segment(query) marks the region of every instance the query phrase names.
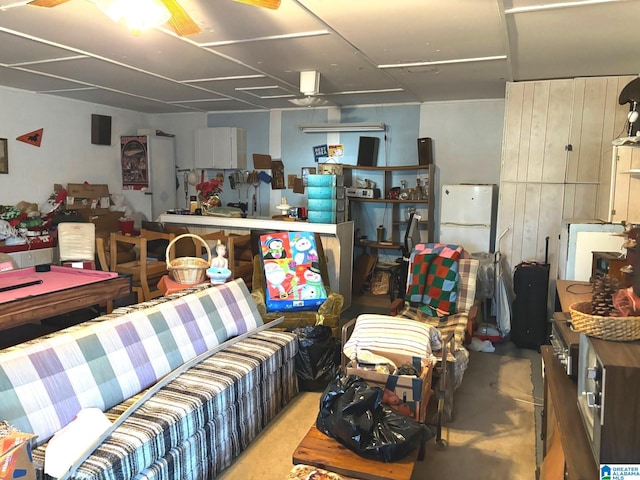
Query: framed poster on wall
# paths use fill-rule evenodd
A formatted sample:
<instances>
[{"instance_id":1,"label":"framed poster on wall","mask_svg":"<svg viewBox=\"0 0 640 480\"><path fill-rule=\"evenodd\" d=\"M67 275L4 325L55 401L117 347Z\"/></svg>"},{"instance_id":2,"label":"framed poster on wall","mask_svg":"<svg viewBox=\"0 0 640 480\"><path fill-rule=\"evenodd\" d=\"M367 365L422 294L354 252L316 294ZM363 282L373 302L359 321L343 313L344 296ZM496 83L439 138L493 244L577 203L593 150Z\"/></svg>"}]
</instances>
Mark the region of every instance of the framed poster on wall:
<instances>
[{"instance_id":1,"label":"framed poster on wall","mask_svg":"<svg viewBox=\"0 0 640 480\"><path fill-rule=\"evenodd\" d=\"M8 174L8 141L4 138L0 138L0 174Z\"/></svg>"},{"instance_id":2,"label":"framed poster on wall","mask_svg":"<svg viewBox=\"0 0 640 480\"><path fill-rule=\"evenodd\" d=\"M123 189L140 190L149 188L148 147L147 143L148 139L146 136L123 136L121 139L121 158Z\"/></svg>"}]
</instances>

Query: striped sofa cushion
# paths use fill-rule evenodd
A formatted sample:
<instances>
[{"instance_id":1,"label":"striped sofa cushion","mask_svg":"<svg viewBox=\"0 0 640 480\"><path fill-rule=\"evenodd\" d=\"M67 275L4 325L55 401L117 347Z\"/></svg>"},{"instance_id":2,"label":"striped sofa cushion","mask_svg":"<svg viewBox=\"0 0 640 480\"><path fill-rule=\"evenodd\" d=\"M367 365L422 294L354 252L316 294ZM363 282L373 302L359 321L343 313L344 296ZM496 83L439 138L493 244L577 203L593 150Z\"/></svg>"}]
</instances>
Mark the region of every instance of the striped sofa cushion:
<instances>
[{"instance_id":1,"label":"striped sofa cushion","mask_svg":"<svg viewBox=\"0 0 640 480\"><path fill-rule=\"evenodd\" d=\"M237 280L220 286L203 289L162 302L155 302L147 308L132 309L121 316L110 315L108 320L91 322L12 348L0 351L0 417L23 431L37 434L40 445L72 420L81 408L94 407L106 410L137 394L180 365L232 337L246 332L263 323L243 280Z\"/></svg>"},{"instance_id":2,"label":"striped sofa cushion","mask_svg":"<svg viewBox=\"0 0 640 480\"><path fill-rule=\"evenodd\" d=\"M115 430L92 454L73 475L75 480L115 480L127 478L190 478L183 469L193 468L200 472L191 478L212 478L241 453L274 416L268 411L270 399L279 397L278 412L297 392L295 385L295 370L283 368L287 364L292 365L297 349L297 339L293 333L263 331L224 349L178 376L157 392ZM133 403L136 397L132 397L105 413L113 421ZM33 450L34 463L38 472L42 469L46 445ZM274 359L270 366L263 366L265 359ZM293 382L293 388L285 388L285 382ZM166 468L174 469L169 473L161 471ZM176 464L167 466L167 459ZM202 439L203 428L208 434ZM189 445L189 452L182 451ZM265 370L269 376L261 376ZM209 469L209 475L201 474Z\"/></svg>"},{"instance_id":3,"label":"striped sofa cushion","mask_svg":"<svg viewBox=\"0 0 640 480\"><path fill-rule=\"evenodd\" d=\"M432 340L439 346L441 338L437 330L421 322L379 314L362 314L357 317L354 329L349 339L343 347L343 352L349 359L356 360L363 350L377 355L386 356L390 359L394 356L419 358L423 366L429 363L427 359L432 358Z\"/></svg>"}]
</instances>

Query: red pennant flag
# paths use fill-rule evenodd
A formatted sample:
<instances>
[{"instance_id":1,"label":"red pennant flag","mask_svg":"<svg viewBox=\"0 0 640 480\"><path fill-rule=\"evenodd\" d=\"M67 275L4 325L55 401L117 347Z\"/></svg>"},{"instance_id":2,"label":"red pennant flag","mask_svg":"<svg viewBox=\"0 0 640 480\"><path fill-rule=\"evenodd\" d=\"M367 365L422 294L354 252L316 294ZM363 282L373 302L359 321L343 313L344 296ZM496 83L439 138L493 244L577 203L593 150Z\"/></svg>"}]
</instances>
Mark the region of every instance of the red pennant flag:
<instances>
[{"instance_id":1,"label":"red pennant flag","mask_svg":"<svg viewBox=\"0 0 640 480\"><path fill-rule=\"evenodd\" d=\"M27 133L16 138L16 140L32 145L39 147L41 143L43 134L43 128Z\"/></svg>"}]
</instances>

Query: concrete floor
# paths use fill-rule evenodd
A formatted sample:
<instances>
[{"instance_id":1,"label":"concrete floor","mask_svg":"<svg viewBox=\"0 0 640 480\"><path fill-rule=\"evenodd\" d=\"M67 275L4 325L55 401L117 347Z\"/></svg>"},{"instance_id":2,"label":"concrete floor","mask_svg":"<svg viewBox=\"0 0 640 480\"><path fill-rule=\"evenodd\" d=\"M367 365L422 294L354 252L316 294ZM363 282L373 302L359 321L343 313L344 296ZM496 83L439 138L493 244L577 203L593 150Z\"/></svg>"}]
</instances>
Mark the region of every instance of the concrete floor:
<instances>
[{"instance_id":1,"label":"concrete floor","mask_svg":"<svg viewBox=\"0 0 640 480\"><path fill-rule=\"evenodd\" d=\"M436 446L433 440L429 442L424 461L417 464L411 480L432 480L437 478L484 479L507 478L517 480L536 479L539 459L539 428L542 397L542 383L540 353L530 350L522 350L509 342L495 343L494 353L470 352L471 358L461 387L456 391L453 420L443 426L443 436L447 446L443 449ZM246 479L251 480L267 480L284 479L292 467L291 455L317 416L320 393L301 392L231 466L217 478L224 480ZM381 296L364 295L355 297L352 307L343 313L343 323L363 312L374 313L387 313L389 298Z\"/></svg>"}]
</instances>

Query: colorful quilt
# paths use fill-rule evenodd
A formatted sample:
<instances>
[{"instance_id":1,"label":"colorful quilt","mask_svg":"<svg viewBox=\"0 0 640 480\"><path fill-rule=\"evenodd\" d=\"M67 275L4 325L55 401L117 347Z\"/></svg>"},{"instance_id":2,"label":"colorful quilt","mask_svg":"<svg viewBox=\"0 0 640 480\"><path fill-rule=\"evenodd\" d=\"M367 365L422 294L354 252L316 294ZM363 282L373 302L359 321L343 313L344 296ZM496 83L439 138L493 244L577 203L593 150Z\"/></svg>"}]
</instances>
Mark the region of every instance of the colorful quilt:
<instances>
[{"instance_id":1,"label":"colorful quilt","mask_svg":"<svg viewBox=\"0 0 640 480\"><path fill-rule=\"evenodd\" d=\"M456 313L457 290L459 278L458 267L458 261L463 249L461 245L431 244L418 244L411 254L407 292L407 300L414 304L419 304L421 309L427 314L434 317Z\"/></svg>"},{"instance_id":2,"label":"colorful quilt","mask_svg":"<svg viewBox=\"0 0 640 480\"><path fill-rule=\"evenodd\" d=\"M324 287L319 267L319 259L313 232L279 232L260 236L261 253L266 287L265 301L268 312L317 310L327 299L327 293Z\"/></svg>"}]
</instances>

